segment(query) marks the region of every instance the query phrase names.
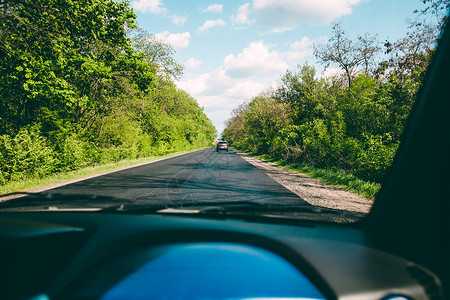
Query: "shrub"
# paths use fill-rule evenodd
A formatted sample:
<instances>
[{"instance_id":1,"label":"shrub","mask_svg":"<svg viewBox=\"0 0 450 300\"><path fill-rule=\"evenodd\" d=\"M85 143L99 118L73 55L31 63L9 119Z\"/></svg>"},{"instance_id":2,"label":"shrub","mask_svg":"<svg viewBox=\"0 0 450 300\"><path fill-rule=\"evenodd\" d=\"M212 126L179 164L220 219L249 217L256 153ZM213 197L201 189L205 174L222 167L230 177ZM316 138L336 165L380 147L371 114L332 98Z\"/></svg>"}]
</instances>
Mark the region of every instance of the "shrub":
<instances>
[{"instance_id":1,"label":"shrub","mask_svg":"<svg viewBox=\"0 0 450 300\"><path fill-rule=\"evenodd\" d=\"M45 176L52 173L55 169L57 162L54 151L49 147L45 138L41 136L39 130L33 128L29 129L23 129L13 138L7 135L0 136L0 166L1 174L0 179L3 184L12 180L20 180L26 178L31 178Z\"/></svg>"},{"instance_id":2,"label":"shrub","mask_svg":"<svg viewBox=\"0 0 450 300\"><path fill-rule=\"evenodd\" d=\"M81 140L75 135L68 135L64 141L61 147L61 153L59 157L61 171L69 171L78 169L92 164L93 162L92 151L88 150L93 147L87 142Z\"/></svg>"},{"instance_id":3,"label":"shrub","mask_svg":"<svg viewBox=\"0 0 450 300\"><path fill-rule=\"evenodd\" d=\"M392 163L395 153L399 145L395 143L389 143L389 139L378 135L376 136L366 136L367 140L362 151L358 155L358 165L355 174L362 179L374 182L381 183L388 169Z\"/></svg>"}]
</instances>

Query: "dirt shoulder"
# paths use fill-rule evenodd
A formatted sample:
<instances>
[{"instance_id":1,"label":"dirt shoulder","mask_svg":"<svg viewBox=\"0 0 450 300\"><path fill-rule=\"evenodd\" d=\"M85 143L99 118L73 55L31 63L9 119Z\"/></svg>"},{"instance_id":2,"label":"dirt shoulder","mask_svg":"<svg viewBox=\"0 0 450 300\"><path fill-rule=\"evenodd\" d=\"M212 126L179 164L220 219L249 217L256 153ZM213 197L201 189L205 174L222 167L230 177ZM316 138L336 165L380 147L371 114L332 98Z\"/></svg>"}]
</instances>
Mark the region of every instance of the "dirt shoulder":
<instances>
[{"instance_id":1,"label":"dirt shoulder","mask_svg":"<svg viewBox=\"0 0 450 300\"><path fill-rule=\"evenodd\" d=\"M251 164L264 171L269 176L304 200L313 205L329 208L357 212L368 213L372 205L372 201L347 191L334 187L326 185L314 179L303 174L288 171L277 166L260 160L241 152L235 151L238 155Z\"/></svg>"}]
</instances>

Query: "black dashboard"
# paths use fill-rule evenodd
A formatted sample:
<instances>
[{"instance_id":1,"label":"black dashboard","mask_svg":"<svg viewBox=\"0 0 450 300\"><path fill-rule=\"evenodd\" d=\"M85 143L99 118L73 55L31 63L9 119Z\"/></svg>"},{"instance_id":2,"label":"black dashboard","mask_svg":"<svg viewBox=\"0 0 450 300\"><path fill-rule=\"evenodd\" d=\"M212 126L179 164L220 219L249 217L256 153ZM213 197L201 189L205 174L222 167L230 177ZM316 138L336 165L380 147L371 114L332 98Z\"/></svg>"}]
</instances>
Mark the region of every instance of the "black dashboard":
<instances>
[{"instance_id":1,"label":"black dashboard","mask_svg":"<svg viewBox=\"0 0 450 300\"><path fill-rule=\"evenodd\" d=\"M377 249L363 232L353 225L333 225L299 221L294 225L281 220L268 223L231 218L217 219L164 214L138 215L94 212L22 212L9 214L0 218L1 299L438 299L440 292L439 279L425 268L389 253Z\"/></svg>"}]
</instances>

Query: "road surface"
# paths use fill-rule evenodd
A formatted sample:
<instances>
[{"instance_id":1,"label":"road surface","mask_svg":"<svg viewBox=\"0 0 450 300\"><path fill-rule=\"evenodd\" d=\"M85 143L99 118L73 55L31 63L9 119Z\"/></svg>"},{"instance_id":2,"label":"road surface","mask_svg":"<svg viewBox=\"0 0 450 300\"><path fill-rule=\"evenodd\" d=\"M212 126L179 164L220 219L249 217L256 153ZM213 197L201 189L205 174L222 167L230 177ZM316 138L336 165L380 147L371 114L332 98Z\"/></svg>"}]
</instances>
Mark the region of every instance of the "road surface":
<instances>
[{"instance_id":1,"label":"road surface","mask_svg":"<svg viewBox=\"0 0 450 300\"><path fill-rule=\"evenodd\" d=\"M196 203L216 201L252 201L261 203L282 204L294 204L311 205L287 189L265 174L265 172L248 163L233 151L227 152L221 151L217 153L214 147L202 150L128 169L81 181L46 191L42 193L46 195L63 194L100 196L94 199L78 198L74 197L67 201L63 202L52 199L30 199L26 197L7 201L0 203L0 208L27 206L31 204L46 207L54 206L59 208L78 207L106 207L112 204L157 204L178 205L182 203ZM102 196L115 197L114 203L109 199L105 200Z\"/></svg>"}]
</instances>

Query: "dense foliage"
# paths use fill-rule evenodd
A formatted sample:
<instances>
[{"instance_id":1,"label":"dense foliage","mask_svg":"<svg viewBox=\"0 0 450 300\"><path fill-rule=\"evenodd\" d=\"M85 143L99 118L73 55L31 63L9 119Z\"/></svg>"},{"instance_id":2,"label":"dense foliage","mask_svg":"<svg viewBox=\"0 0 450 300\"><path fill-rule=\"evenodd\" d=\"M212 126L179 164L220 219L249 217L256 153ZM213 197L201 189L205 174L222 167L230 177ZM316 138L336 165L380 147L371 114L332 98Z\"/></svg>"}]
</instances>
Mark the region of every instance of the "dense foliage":
<instances>
[{"instance_id":1,"label":"dense foliage","mask_svg":"<svg viewBox=\"0 0 450 300\"><path fill-rule=\"evenodd\" d=\"M316 76L315 68L307 64L300 66L294 71L286 71L277 89L256 97L233 110L231 118L227 121L223 136L238 148L320 168L338 170L351 173L364 180L380 183L392 161L399 143L402 132L431 59L442 22L437 27L418 21L410 26L410 31L406 37L393 43L386 40L383 51L375 37L368 35L358 37L356 41L350 40L339 24L334 24L332 28L333 34L326 44L314 45L314 53L319 62L327 67L331 65L339 67L342 72L338 75L328 77ZM439 15L439 20L447 17L438 14L450 5L448 0L435 1L427 0L430 5L428 9L418 13L421 17L430 12L435 15Z\"/></svg>"},{"instance_id":2,"label":"dense foliage","mask_svg":"<svg viewBox=\"0 0 450 300\"><path fill-rule=\"evenodd\" d=\"M176 87L173 80L181 75L183 67L173 60L174 49L137 27L134 14L127 1L117 2L110 0L1 0L0 5L0 184L28 177L43 176L56 172L76 169L89 165L129 158L143 157L209 145L215 136L215 129L198 104L190 95Z\"/></svg>"}]
</instances>

